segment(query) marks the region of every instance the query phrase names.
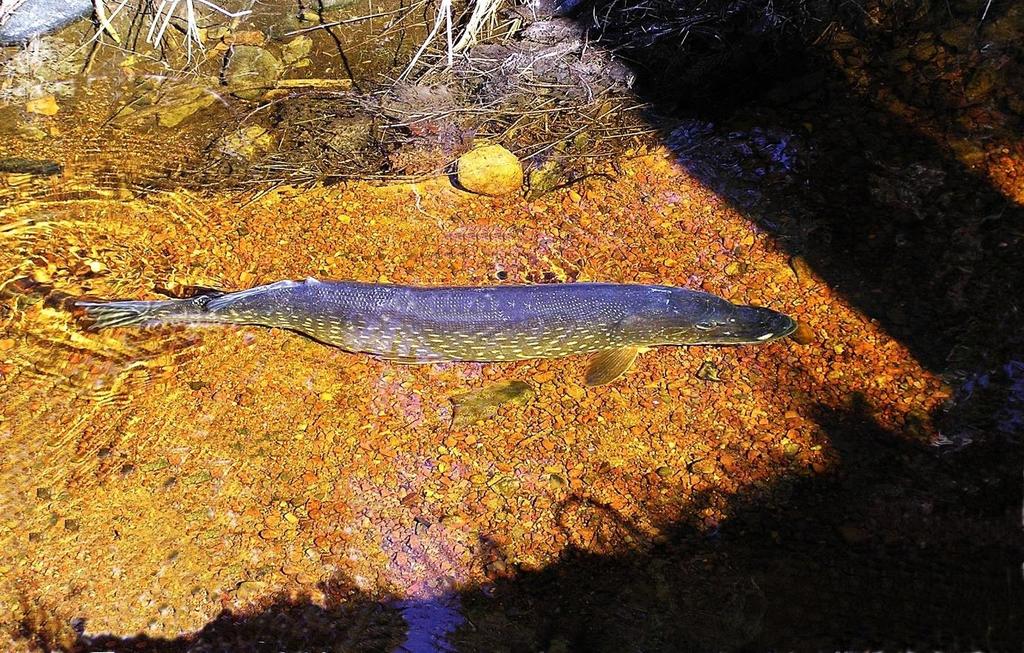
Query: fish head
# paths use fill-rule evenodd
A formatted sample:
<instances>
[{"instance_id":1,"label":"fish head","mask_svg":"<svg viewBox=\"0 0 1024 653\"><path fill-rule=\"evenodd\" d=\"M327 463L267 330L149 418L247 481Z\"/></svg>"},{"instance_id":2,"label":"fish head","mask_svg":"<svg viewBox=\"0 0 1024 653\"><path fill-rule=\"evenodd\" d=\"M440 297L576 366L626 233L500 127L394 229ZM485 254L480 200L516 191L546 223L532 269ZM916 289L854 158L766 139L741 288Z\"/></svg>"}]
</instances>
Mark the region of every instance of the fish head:
<instances>
[{"instance_id":1,"label":"fish head","mask_svg":"<svg viewBox=\"0 0 1024 653\"><path fill-rule=\"evenodd\" d=\"M735 345L764 343L788 336L796 330L796 322L787 315L764 307L734 304L718 297L700 292L699 297L692 294L682 296L670 304L671 312L669 329L666 329L672 344L690 344Z\"/></svg>"}]
</instances>

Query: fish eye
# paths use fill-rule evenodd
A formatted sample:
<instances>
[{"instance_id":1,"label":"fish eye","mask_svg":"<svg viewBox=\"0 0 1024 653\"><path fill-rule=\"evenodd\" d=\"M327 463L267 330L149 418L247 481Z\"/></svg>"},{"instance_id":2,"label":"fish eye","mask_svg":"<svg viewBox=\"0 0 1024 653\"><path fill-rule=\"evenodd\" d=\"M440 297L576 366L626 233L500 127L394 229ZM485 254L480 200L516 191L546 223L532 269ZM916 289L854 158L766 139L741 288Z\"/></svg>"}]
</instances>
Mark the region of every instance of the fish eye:
<instances>
[{"instance_id":1,"label":"fish eye","mask_svg":"<svg viewBox=\"0 0 1024 653\"><path fill-rule=\"evenodd\" d=\"M706 331L711 330L716 326L714 323L704 322L699 322L694 325L697 329Z\"/></svg>"}]
</instances>

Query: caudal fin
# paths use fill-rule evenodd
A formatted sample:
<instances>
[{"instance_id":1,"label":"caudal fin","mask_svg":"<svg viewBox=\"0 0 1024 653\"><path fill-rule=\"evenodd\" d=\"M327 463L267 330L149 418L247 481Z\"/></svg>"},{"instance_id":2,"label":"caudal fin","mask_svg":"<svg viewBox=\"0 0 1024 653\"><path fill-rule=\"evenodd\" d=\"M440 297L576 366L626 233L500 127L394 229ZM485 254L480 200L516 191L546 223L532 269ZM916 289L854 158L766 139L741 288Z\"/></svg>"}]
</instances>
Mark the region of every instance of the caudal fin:
<instances>
[{"instance_id":1,"label":"caudal fin","mask_svg":"<svg viewBox=\"0 0 1024 653\"><path fill-rule=\"evenodd\" d=\"M85 317L92 322L95 328L132 327L144 327L165 324L199 321L209 297L148 301L75 302L75 307L84 310Z\"/></svg>"}]
</instances>

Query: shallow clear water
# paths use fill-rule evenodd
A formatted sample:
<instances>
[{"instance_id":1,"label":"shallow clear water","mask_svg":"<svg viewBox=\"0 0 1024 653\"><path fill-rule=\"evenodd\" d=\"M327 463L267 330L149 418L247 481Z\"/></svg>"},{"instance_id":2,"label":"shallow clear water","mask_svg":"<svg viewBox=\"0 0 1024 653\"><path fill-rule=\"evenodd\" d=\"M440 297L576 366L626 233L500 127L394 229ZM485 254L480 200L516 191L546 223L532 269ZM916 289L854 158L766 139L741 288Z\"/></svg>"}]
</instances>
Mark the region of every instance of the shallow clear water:
<instances>
[{"instance_id":1,"label":"shallow clear water","mask_svg":"<svg viewBox=\"0 0 1024 653\"><path fill-rule=\"evenodd\" d=\"M879 164L865 183L870 201L830 231L813 200L780 210L780 200L844 192L855 177L807 182L824 136L794 125L725 129L700 120L682 124L670 141L621 154L611 172L536 198L471 196L442 176L417 183L290 184L253 164L244 151L279 145L325 105L321 94L292 98L299 106L265 133L244 131L286 101L272 96L248 104L203 76L160 73L104 55L89 76L56 67L57 42L22 58L1 88L0 167L0 548L3 641L16 650L75 641L91 650L257 649L267 641L286 651L345 645L346 650L622 650L735 649L753 642L777 648L808 641L848 619L892 624L865 599L880 587L912 604L925 625L940 623L957 588L919 606L954 566L968 597L989 596L997 555L963 555L960 537L982 542L1001 481L970 466L944 466L934 445L947 441L932 419L951 395L931 357L940 337L892 317L916 298L882 295L870 284L916 273L832 255L832 245L862 225L880 252L933 242L897 220L870 221L884 209L914 216L938 187L930 170ZM484 285L598 280L687 286L790 313L805 326L801 339L740 348L662 348L643 355L627 376L606 387L586 388L582 357L495 364L399 365L333 349L289 332L251 327L92 330L69 309L75 297L153 299L198 287L231 290L307 276L398 283ZM337 74L329 57L290 70L297 77ZM58 112L28 110L27 101L53 93ZM916 194L886 193L906 181L911 170ZM977 180L957 177L958 188L974 188Z\"/></svg>"}]
</instances>

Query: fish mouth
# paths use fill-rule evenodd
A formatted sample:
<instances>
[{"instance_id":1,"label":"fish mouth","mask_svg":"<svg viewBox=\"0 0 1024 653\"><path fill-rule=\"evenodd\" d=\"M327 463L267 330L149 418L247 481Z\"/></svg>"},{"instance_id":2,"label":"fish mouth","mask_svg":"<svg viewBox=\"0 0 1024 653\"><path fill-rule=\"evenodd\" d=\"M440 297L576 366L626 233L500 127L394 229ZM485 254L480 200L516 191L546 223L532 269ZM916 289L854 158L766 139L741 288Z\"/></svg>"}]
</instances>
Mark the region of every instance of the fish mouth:
<instances>
[{"instance_id":1,"label":"fish mouth","mask_svg":"<svg viewBox=\"0 0 1024 653\"><path fill-rule=\"evenodd\" d=\"M767 308L751 306L742 306L737 312L734 332L730 334L730 338L735 342L750 344L765 343L789 336L797 329L797 323L792 318L782 313Z\"/></svg>"}]
</instances>

